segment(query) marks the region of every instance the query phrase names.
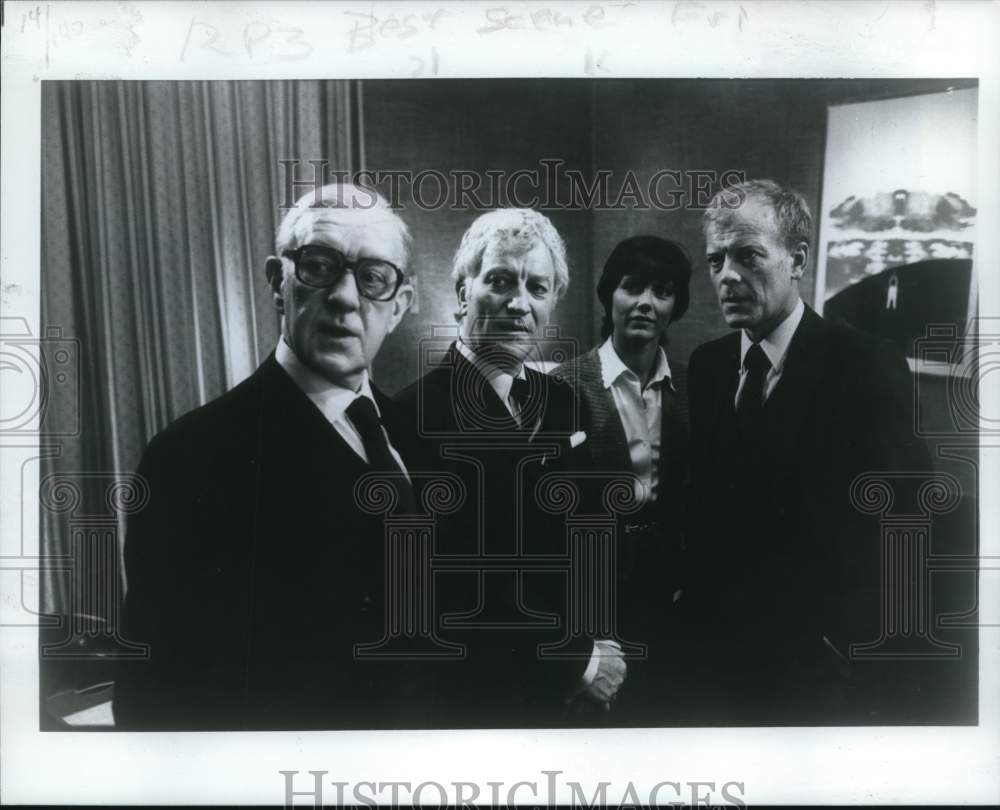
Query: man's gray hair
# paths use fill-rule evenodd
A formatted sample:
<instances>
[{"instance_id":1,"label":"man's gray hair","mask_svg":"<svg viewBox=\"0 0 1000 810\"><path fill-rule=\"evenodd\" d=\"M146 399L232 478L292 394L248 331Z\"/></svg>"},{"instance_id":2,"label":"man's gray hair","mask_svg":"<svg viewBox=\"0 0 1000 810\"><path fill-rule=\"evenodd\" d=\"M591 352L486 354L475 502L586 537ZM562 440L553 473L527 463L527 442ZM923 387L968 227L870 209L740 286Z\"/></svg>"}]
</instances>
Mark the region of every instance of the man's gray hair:
<instances>
[{"instance_id":1,"label":"man's gray hair","mask_svg":"<svg viewBox=\"0 0 1000 810\"><path fill-rule=\"evenodd\" d=\"M774 214L776 224L789 249L793 249L801 242L812 244L812 216L808 206L802 195L791 189L785 189L771 179L755 179L725 187L715 194L704 214L703 226L725 222L730 213L742 206L747 199L752 197L763 201L769 205Z\"/></svg>"},{"instance_id":2,"label":"man's gray hair","mask_svg":"<svg viewBox=\"0 0 1000 810\"><path fill-rule=\"evenodd\" d=\"M453 260L452 280L457 284L480 273L483 254L489 245L496 242L503 249L518 252L528 251L539 243L545 245L551 255L554 267L554 297L558 300L568 287L569 281L565 244L548 218L535 210L522 208L506 208L487 212L476 219L464 234Z\"/></svg>"},{"instance_id":3,"label":"man's gray hair","mask_svg":"<svg viewBox=\"0 0 1000 810\"><path fill-rule=\"evenodd\" d=\"M327 185L303 195L285 215L277 230L275 246L278 257L286 250L293 250L309 242L315 234L330 230L388 224L396 228L404 248L407 266L409 262L412 239L407 225L392 209L388 202L375 190L347 183L337 183Z\"/></svg>"}]
</instances>

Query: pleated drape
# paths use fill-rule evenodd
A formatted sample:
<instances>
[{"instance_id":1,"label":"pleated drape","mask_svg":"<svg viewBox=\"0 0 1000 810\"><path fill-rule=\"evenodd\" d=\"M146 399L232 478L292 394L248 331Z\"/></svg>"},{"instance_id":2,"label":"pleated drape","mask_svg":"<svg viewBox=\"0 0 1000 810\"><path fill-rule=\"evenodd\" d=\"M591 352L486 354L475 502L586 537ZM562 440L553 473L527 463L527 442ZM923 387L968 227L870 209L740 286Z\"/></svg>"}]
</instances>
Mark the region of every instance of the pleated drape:
<instances>
[{"instance_id":1,"label":"pleated drape","mask_svg":"<svg viewBox=\"0 0 1000 810\"><path fill-rule=\"evenodd\" d=\"M180 415L222 394L251 373L277 342L278 322L263 274L264 260L272 251L283 199L282 160L301 160L300 176L311 177L310 160L327 160L331 170L351 172L361 167L357 83L306 81L188 82L87 82L46 82L42 95L42 325L79 344L79 397L63 395L52 385L46 422L58 433L78 421L78 435L57 438L58 453L41 468L43 487L58 479L78 488L79 504L71 511L41 510L42 554L71 559L73 515L109 515L108 487L119 477L134 470L148 439ZM60 613L74 610L68 576L50 571L43 580L43 611ZM119 533L123 515L111 508ZM119 542L117 571L122 574Z\"/></svg>"}]
</instances>

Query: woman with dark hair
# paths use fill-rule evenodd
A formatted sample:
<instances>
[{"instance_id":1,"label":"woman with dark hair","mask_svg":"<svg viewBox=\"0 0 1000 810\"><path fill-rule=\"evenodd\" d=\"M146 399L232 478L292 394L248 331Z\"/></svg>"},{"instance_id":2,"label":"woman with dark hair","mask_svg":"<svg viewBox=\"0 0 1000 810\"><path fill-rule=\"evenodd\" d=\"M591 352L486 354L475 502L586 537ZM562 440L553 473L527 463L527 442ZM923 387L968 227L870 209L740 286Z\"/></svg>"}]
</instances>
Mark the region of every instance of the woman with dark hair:
<instances>
[{"instance_id":1,"label":"woman with dark hair","mask_svg":"<svg viewBox=\"0 0 1000 810\"><path fill-rule=\"evenodd\" d=\"M609 256L597 286L597 295L604 309L602 344L556 370L584 399L590 423L583 426L595 469L611 477L617 473L632 473L639 510L624 516L618 527L617 631L624 641L646 646L646 655L629 660L627 675L609 719L635 725L655 725L663 710L670 707L665 679L670 656L681 657L683 650L669 648L669 623L680 592L684 493L689 475L686 367L668 361L665 349L668 327L682 317L688 306L691 263L682 245L653 236L633 236L619 243Z\"/></svg>"}]
</instances>

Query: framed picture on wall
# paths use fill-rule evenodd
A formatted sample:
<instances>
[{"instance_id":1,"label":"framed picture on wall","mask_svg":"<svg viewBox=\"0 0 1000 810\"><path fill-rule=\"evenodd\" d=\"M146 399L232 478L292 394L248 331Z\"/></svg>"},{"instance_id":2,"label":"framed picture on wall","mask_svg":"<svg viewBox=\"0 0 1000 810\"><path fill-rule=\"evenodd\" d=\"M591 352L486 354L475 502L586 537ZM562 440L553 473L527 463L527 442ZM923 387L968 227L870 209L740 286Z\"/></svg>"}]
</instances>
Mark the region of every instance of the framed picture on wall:
<instances>
[{"instance_id":1,"label":"framed picture on wall","mask_svg":"<svg viewBox=\"0 0 1000 810\"><path fill-rule=\"evenodd\" d=\"M957 82L945 92L829 106L814 308L826 316L896 342L909 358L912 370L923 374L946 375L960 372L950 363L919 357L918 342L932 330L964 335L977 310L975 277L977 87Z\"/></svg>"}]
</instances>

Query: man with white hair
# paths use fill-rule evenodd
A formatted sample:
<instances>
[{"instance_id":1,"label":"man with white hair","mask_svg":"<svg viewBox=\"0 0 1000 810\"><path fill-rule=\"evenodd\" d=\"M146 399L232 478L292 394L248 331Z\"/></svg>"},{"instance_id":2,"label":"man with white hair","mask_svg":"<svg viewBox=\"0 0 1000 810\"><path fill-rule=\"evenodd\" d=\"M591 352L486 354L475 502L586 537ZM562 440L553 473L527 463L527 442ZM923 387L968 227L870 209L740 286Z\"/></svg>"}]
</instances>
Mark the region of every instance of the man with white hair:
<instances>
[{"instance_id":1,"label":"man with white hair","mask_svg":"<svg viewBox=\"0 0 1000 810\"><path fill-rule=\"evenodd\" d=\"M435 595L445 637L467 645L467 661L442 669L442 706L450 724L494 727L562 725L583 707L607 710L625 677L626 664L617 643L575 637L563 644L573 618L567 614L564 576L556 571L538 571L538 556L566 554L566 523L544 501L545 476L564 472L570 477L590 466L582 447L580 404L568 384L525 366L529 358L540 359L539 345L554 308L569 283L565 245L547 217L530 209L500 209L481 215L465 233L452 263L461 335L432 370L399 395L415 423L410 433L423 437L421 461L432 469L446 468L463 478L469 491L464 508L438 525L439 549L467 560L465 567L441 572L435 581Z\"/></svg>"},{"instance_id":2,"label":"man with white hair","mask_svg":"<svg viewBox=\"0 0 1000 810\"><path fill-rule=\"evenodd\" d=\"M182 417L152 439L139 468L151 492L148 505L129 522L125 552L128 586L122 629L127 638L149 645L149 659L119 664L114 707L117 726L134 729L263 729L362 728L421 725L420 679L398 662L355 660L354 645L378 640L383 633L383 518L363 512L355 503L354 484L365 473L380 472L398 489L401 510L413 505L407 465L399 450L396 409L371 383L368 370L385 337L399 324L414 294L406 276L410 239L406 225L373 190L332 184L305 196L287 213L277 233L276 255L266 261L266 276L282 326L278 346L251 377L220 398Z\"/></svg>"}]
</instances>

